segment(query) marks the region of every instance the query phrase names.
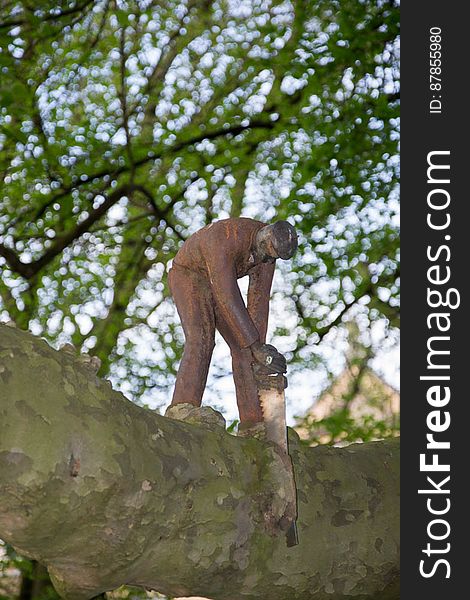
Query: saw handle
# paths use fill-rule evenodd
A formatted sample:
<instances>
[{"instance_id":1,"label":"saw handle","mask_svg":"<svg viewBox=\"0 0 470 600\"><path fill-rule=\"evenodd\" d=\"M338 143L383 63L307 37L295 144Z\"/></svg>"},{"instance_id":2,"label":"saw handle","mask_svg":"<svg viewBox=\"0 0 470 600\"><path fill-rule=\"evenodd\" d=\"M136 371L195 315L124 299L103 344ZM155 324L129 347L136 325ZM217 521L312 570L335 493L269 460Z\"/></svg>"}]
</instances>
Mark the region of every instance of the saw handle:
<instances>
[{"instance_id":1,"label":"saw handle","mask_svg":"<svg viewBox=\"0 0 470 600\"><path fill-rule=\"evenodd\" d=\"M256 363L265 368L270 374L278 374L285 373L287 370L286 358L272 345L259 342L255 342L250 346L251 352Z\"/></svg>"},{"instance_id":2,"label":"saw handle","mask_svg":"<svg viewBox=\"0 0 470 600\"><path fill-rule=\"evenodd\" d=\"M259 389L283 391L288 387L287 377L282 373L274 374L266 367L258 363L252 363L252 367L255 379Z\"/></svg>"}]
</instances>

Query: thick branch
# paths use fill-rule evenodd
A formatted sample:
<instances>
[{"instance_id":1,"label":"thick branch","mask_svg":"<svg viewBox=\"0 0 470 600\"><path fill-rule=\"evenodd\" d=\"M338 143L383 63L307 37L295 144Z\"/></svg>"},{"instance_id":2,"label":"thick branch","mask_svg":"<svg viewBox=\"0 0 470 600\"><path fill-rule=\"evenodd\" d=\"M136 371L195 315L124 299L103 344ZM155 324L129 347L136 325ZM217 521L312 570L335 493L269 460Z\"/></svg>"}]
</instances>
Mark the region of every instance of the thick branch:
<instances>
[{"instance_id":1,"label":"thick branch","mask_svg":"<svg viewBox=\"0 0 470 600\"><path fill-rule=\"evenodd\" d=\"M0 256L4 258L9 267L15 272L21 275L26 278L32 277L33 273L32 264L26 264L21 262L14 251L0 243Z\"/></svg>"},{"instance_id":2,"label":"thick branch","mask_svg":"<svg viewBox=\"0 0 470 600\"><path fill-rule=\"evenodd\" d=\"M164 86L165 78L176 56L181 52L182 48L179 44L184 40L186 46L198 35L199 31L193 31L188 33L187 28L183 26L194 8L198 8L197 0L188 3L187 10L179 20L177 27L170 37L164 48L161 49L161 56L149 76L143 94L149 96L149 101L144 112L144 126L148 125L152 126L155 119L155 110L160 99L160 94ZM194 27L194 18L191 22L191 27ZM134 112L139 104L136 104L133 109ZM182 29L187 32L184 35Z\"/></svg>"},{"instance_id":3,"label":"thick branch","mask_svg":"<svg viewBox=\"0 0 470 600\"><path fill-rule=\"evenodd\" d=\"M66 352L54 352L46 343L22 331L0 326L0 410L3 418L0 433L0 536L23 554L46 564L58 590L67 600L84 600L125 583L149 587L170 595L201 595L216 599L324 600L353 598L390 600L398 598L398 444L396 440L338 448L306 448L291 440L299 497L299 546L287 549L283 533L273 533L265 518L282 510L282 486L278 480L273 448L253 439L236 438L220 428L177 422L132 404Z\"/></svg>"},{"instance_id":4,"label":"thick branch","mask_svg":"<svg viewBox=\"0 0 470 600\"><path fill-rule=\"evenodd\" d=\"M246 125L237 124L201 133L191 138L181 141L162 149L147 154L134 162L134 167L136 168L161 158L169 154L173 154L205 140L210 140L229 135L237 135L247 130L260 128L263 129L272 129L275 123L265 120L255 120ZM64 189L54 197L55 201L66 195L72 190L93 180L102 178L106 176L111 175L115 178L122 174L130 171L130 165L123 165L114 169L112 167L96 172L89 176L86 181L82 180L77 181L69 188Z\"/></svg>"},{"instance_id":5,"label":"thick branch","mask_svg":"<svg viewBox=\"0 0 470 600\"><path fill-rule=\"evenodd\" d=\"M205 140L210 140L229 135L237 135L243 132L253 129L273 129L275 125L272 121L257 119L246 125L236 124L226 127L225 126L208 132L203 132L186 140L182 140L165 148L162 148L154 152L149 152L139 159L135 159L132 165L126 164L117 167L113 166L107 167L90 175L83 179L77 179L69 186L65 187L55 194L51 195L44 205L40 207L38 214L42 214L46 208L66 197L74 190L90 184L90 182L107 177L115 179L122 175L137 169L142 166L167 156L172 155L191 146L195 145Z\"/></svg>"},{"instance_id":6,"label":"thick branch","mask_svg":"<svg viewBox=\"0 0 470 600\"><path fill-rule=\"evenodd\" d=\"M125 241L122 245L119 262L116 268L116 276L114 282L114 296L106 317L95 321L92 328L85 337L96 336L97 343L93 350L94 354L101 360L101 368L100 373L108 374L112 352L116 345L120 332L125 328L126 310L130 301L134 294L139 283L145 276L153 263L145 255L146 243L144 238L137 241L131 238L133 232L129 232L131 239L124 233Z\"/></svg>"},{"instance_id":7,"label":"thick branch","mask_svg":"<svg viewBox=\"0 0 470 600\"><path fill-rule=\"evenodd\" d=\"M0 243L0 256L4 257L7 263L13 270L27 279L31 279L45 266L57 257L64 249L90 229L92 225L105 215L105 213L125 195L134 189L133 184L127 184L115 190L95 209L90 212L87 218L82 221L63 235L57 238L53 244L47 249L41 257L31 263L26 264L21 262L14 252Z\"/></svg>"}]
</instances>

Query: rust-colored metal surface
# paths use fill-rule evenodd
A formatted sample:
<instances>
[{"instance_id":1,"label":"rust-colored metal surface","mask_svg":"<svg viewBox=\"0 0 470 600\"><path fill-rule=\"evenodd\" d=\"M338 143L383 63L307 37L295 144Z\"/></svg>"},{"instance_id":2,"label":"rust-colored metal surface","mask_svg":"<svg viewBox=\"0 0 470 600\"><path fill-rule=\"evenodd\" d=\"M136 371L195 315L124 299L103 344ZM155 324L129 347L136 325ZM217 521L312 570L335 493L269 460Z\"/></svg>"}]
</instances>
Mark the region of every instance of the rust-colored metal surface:
<instances>
[{"instance_id":1,"label":"rust-colored metal surface","mask_svg":"<svg viewBox=\"0 0 470 600\"><path fill-rule=\"evenodd\" d=\"M292 227L283 221L268 227L263 223L248 218L232 218L213 223L192 235L183 245L177 254L169 273L169 286L179 314L185 335L185 347L177 378L172 404L187 403L200 407L214 345L215 330L219 331L230 347L238 408L241 423L255 423L263 420L263 414L258 394L258 387L252 366L254 360L254 348L258 348L257 357L264 356L263 349L267 349L266 365L281 372L284 359L272 346L259 346L265 342L268 320L270 291L277 257L289 258L297 246L297 238ZM237 279L249 275L249 286L246 306L239 289Z\"/></svg>"}]
</instances>

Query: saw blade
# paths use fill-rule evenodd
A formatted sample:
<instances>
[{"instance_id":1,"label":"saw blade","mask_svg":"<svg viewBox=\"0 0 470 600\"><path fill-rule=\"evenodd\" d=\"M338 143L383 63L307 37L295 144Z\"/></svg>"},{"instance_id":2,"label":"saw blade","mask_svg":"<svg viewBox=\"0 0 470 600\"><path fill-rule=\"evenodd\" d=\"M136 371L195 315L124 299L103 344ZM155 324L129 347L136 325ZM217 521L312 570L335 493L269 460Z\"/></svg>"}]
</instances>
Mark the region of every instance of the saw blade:
<instances>
[{"instance_id":1,"label":"saw blade","mask_svg":"<svg viewBox=\"0 0 470 600\"><path fill-rule=\"evenodd\" d=\"M288 469L290 480L290 484L292 499L295 505L295 513L297 513L297 493L292 461L289 454L286 415L285 390L286 380L283 375L265 377L257 381L260 383L258 391L259 399L263 413L267 440L273 442L286 455L285 460L288 464ZM290 525L286 533L286 543L288 547L296 546L299 542L296 521L294 520Z\"/></svg>"},{"instance_id":2,"label":"saw blade","mask_svg":"<svg viewBox=\"0 0 470 600\"><path fill-rule=\"evenodd\" d=\"M284 392L277 389L259 389L259 399L263 413L267 439L283 449L284 453L288 453L287 434L285 407L285 397Z\"/></svg>"}]
</instances>

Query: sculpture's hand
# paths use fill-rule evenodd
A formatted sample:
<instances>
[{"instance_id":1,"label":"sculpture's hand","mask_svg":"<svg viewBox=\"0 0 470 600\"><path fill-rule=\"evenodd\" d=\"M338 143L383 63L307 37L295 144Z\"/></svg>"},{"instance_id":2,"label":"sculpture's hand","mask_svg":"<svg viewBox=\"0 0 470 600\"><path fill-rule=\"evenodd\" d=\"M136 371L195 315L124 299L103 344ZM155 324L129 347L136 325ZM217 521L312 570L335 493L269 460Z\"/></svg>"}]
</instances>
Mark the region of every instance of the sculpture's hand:
<instances>
[{"instance_id":1,"label":"sculpture's hand","mask_svg":"<svg viewBox=\"0 0 470 600\"><path fill-rule=\"evenodd\" d=\"M286 360L284 356L278 352L276 348L272 345L256 342L249 347L256 362L264 367L269 372L273 374L286 373L287 369Z\"/></svg>"}]
</instances>

